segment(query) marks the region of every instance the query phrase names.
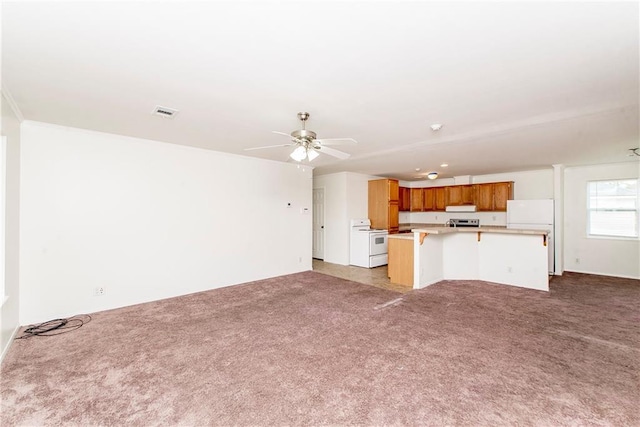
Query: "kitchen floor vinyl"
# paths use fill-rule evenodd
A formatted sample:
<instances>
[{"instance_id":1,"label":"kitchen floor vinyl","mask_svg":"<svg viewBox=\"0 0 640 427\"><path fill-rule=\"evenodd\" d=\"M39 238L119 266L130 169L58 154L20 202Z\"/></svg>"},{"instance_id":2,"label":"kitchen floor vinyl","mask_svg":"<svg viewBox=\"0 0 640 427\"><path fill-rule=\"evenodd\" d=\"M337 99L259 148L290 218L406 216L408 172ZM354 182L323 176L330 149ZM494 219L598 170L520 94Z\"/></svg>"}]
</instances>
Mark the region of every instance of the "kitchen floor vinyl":
<instances>
[{"instance_id":1,"label":"kitchen floor vinyl","mask_svg":"<svg viewBox=\"0 0 640 427\"><path fill-rule=\"evenodd\" d=\"M366 268L353 266L347 266L325 262L314 258L312 262L312 267L314 271L332 276L341 278L385 289L402 293L407 293L413 289L409 286L391 283L389 279L387 265L370 269Z\"/></svg>"}]
</instances>

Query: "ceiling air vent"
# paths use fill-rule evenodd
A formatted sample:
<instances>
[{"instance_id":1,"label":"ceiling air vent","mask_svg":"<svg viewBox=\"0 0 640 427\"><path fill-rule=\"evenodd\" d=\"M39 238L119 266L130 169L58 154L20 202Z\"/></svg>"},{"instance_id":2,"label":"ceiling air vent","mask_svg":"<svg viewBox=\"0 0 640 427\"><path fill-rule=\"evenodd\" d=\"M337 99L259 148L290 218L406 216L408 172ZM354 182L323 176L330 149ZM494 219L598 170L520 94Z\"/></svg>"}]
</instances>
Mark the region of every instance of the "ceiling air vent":
<instances>
[{"instance_id":1,"label":"ceiling air vent","mask_svg":"<svg viewBox=\"0 0 640 427\"><path fill-rule=\"evenodd\" d=\"M153 111L153 114L167 118L173 118L178 112L178 110L166 107L160 106L156 106Z\"/></svg>"}]
</instances>

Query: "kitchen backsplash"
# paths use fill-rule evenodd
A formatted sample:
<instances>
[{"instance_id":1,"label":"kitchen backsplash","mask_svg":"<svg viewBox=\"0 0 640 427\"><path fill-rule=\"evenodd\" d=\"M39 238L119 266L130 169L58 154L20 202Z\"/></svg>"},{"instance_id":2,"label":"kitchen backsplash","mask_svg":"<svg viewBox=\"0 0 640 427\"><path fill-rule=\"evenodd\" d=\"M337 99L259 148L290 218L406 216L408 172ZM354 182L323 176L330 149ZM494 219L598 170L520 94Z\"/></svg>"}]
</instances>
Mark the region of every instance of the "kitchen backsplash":
<instances>
[{"instance_id":1,"label":"kitchen backsplash","mask_svg":"<svg viewBox=\"0 0 640 427\"><path fill-rule=\"evenodd\" d=\"M480 219L480 226L487 226L491 225L500 226L506 226L506 212L483 212L465 213L443 212L399 212L399 224L412 223L420 223L443 224L451 218L474 219Z\"/></svg>"}]
</instances>

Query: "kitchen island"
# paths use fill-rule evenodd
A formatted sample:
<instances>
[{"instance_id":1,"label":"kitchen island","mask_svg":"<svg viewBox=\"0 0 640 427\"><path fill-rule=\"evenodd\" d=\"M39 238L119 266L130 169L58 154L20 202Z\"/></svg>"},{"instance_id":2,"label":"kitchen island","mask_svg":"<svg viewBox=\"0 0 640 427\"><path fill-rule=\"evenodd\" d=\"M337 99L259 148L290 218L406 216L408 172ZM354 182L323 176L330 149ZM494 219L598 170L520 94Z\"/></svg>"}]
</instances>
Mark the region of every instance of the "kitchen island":
<instances>
[{"instance_id":1,"label":"kitchen island","mask_svg":"<svg viewBox=\"0 0 640 427\"><path fill-rule=\"evenodd\" d=\"M547 230L511 229L500 227L458 228L435 226L411 229L412 233L389 235L389 275L392 283L401 280L417 289L424 287L442 280L480 280L540 290L548 291L548 261ZM412 259L412 271L407 272L406 263L409 255ZM397 263L399 259L405 262L404 267ZM410 255L407 251L409 247L414 247Z\"/></svg>"}]
</instances>

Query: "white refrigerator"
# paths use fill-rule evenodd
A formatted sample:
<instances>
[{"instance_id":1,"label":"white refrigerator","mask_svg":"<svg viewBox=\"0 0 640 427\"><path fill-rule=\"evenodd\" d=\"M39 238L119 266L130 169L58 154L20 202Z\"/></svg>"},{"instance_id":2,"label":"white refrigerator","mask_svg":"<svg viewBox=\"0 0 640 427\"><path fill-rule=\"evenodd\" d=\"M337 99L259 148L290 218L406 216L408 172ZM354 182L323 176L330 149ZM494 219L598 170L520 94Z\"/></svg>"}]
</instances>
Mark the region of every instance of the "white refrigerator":
<instances>
[{"instance_id":1,"label":"white refrigerator","mask_svg":"<svg viewBox=\"0 0 640 427\"><path fill-rule=\"evenodd\" d=\"M554 260L555 256L554 223L554 203L553 199L542 199L538 200L507 200L507 228L522 229L549 230L547 242L549 261L548 265L550 274L554 274L555 270L555 264Z\"/></svg>"}]
</instances>

